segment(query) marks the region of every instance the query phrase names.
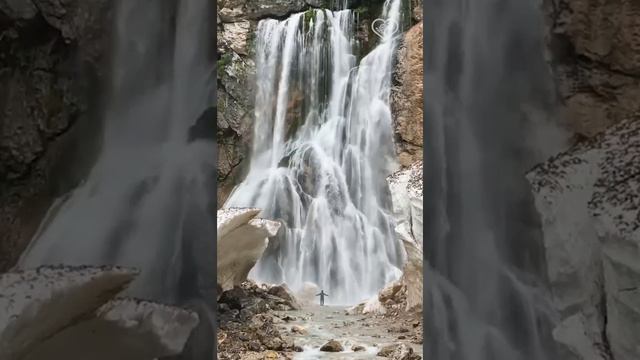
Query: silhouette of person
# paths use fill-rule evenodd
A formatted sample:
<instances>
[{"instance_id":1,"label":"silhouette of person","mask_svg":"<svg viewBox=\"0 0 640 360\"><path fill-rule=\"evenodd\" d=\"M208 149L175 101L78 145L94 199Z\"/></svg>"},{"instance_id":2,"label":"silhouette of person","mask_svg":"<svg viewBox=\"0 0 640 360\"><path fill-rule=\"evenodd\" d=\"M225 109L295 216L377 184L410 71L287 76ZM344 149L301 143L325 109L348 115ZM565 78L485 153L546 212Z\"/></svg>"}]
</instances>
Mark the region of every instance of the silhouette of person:
<instances>
[{"instance_id":1,"label":"silhouette of person","mask_svg":"<svg viewBox=\"0 0 640 360\"><path fill-rule=\"evenodd\" d=\"M322 289L321 292L315 296L320 296L320 305L323 306L324 306L324 297L327 296L328 298L328 294L324 293L324 292Z\"/></svg>"}]
</instances>

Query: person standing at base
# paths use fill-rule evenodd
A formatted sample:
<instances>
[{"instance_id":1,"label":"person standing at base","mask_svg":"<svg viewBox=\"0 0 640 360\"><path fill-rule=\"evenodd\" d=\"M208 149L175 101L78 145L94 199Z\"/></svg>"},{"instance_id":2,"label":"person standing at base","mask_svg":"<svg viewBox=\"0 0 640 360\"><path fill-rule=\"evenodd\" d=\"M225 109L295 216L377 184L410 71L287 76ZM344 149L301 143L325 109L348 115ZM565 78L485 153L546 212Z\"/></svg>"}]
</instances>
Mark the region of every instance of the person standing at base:
<instances>
[{"instance_id":1,"label":"person standing at base","mask_svg":"<svg viewBox=\"0 0 640 360\"><path fill-rule=\"evenodd\" d=\"M327 296L328 298L328 294L324 293L324 292L322 289L321 292L315 296L320 296L320 305L323 306L324 306L324 297Z\"/></svg>"}]
</instances>

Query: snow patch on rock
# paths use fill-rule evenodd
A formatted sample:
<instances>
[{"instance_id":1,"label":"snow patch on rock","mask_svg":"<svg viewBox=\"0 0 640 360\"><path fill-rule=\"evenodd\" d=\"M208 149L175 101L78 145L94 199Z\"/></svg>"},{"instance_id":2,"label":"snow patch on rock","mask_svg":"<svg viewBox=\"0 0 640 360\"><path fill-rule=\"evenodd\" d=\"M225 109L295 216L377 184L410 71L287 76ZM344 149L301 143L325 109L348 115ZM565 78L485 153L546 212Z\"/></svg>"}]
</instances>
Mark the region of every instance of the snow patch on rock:
<instances>
[{"instance_id":1,"label":"snow patch on rock","mask_svg":"<svg viewBox=\"0 0 640 360\"><path fill-rule=\"evenodd\" d=\"M279 222L255 218L261 210L250 208L230 208L218 210L217 263L217 281L223 291L228 290L245 282L249 273L266 250L268 243L268 238L276 235L281 225Z\"/></svg>"},{"instance_id":2,"label":"snow patch on rock","mask_svg":"<svg viewBox=\"0 0 640 360\"><path fill-rule=\"evenodd\" d=\"M87 314L92 313L115 295L121 291L134 279L138 271L115 267L94 268L90 267L61 267L43 267L33 270L5 274L0 277L0 335L0 359L20 358L40 342L63 329Z\"/></svg>"},{"instance_id":3,"label":"snow patch on rock","mask_svg":"<svg viewBox=\"0 0 640 360\"><path fill-rule=\"evenodd\" d=\"M549 277L556 307L562 318L554 333L554 337L579 359L589 360L614 358L618 360L636 359L640 358L640 286L640 121L630 120L616 125L593 139L586 141L534 168L527 176L532 186L536 206L541 216Z\"/></svg>"},{"instance_id":4,"label":"snow patch on rock","mask_svg":"<svg viewBox=\"0 0 640 360\"><path fill-rule=\"evenodd\" d=\"M399 171L395 173L388 178L388 182L391 194L393 215L396 222L396 232L402 239L406 240L413 239L413 241L421 250L423 246L423 162L417 162L408 169Z\"/></svg>"},{"instance_id":5,"label":"snow patch on rock","mask_svg":"<svg viewBox=\"0 0 640 360\"><path fill-rule=\"evenodd\" d=\"M117 267L79 267L53 266L0 275L0 306L3 310L0 314L0 359L42 360L47 359L89 359L100 360L123 359L151 360L163 356L177 355L181 352L191 332L199 322L197 314L180 308L134 299L113 299L116 295L125 289L139 273L135 270Z\"/></svg>"}]
</instances>

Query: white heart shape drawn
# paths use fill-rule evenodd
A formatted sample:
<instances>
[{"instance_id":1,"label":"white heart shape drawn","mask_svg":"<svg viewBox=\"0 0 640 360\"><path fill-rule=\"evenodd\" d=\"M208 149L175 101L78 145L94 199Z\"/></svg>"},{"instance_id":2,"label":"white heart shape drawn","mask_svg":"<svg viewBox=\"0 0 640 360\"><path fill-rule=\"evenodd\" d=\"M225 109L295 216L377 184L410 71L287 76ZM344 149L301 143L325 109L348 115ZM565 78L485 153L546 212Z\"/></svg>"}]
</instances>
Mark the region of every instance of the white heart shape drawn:
<instances>
[{"instance_id":1,"label":"white heart shape drawn","mask_svg":"<svg viewBox=\"0 0 640 360\"><path fill-rule=\"evenodd\" d=\"M372 30L378 37L383 38L385 33L388 26L391 26L391 34L393 35L398 31L399 27L398 23L392 20L387 20L378 18L373 21L371 25Z\"/></svg>"}]
</instances>

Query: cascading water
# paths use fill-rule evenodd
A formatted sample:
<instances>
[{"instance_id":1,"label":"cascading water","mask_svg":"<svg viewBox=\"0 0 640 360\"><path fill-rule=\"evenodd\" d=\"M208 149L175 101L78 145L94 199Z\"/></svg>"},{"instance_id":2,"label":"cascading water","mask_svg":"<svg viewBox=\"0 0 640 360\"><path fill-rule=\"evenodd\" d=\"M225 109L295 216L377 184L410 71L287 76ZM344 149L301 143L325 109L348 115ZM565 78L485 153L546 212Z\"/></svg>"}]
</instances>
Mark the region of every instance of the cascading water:
<instances>
[{"instance_id":1,"label":"cascading water","mask_svg":"<svg viewBox=\"0 0 640 360\"><path fill-rule=\"evenodd\" d=\"M389 208L386 178L393 170L395 162L389 101L393 60L398 40L397 27L387 26L377 47L357 64L354 36L355 14L351 11L311 10L304 14L295 14L286 20L263 20L258 24L256 49L257 65L257 86L253 151L247 177L234 191L225 207L250 206L263 209L262 217L282 219L286 226L281 235L269 247L250 275L257 280L274 283L285 282L296 291L306 282L315 283L329 294L328 303L352 303L373 295L388 282L398 277L403 254L394 234ZM390 22L400 23L402 0L390 0L385 3L382 17Z\"/></svg>"},{"instance_id":2,"label":"cascading water","mask_svg":"<svg viewBox=\"0 0 640 360\"><path fill-rule=\"evenodd\" d=\"M113 68L101 152L95 165L84 182L52 207L18 266L28 268L49 264L88 265L114 264L135 267L142 272L130 289L130 295L169 303L192 304L200 310L215 306L215 143L211 141L194 141L194 126L207 107L214 103L214 77L212 8L209 0L152 1L142 0L121 0L116 4ZM200 351L211 354L214 346L210 344ZM207 325L206 311L201 312L201 324ZM205 344L211 343L212 333Z\"/></svg>"},{"instance_id":3,"label":"cascading water","mask_svg":"<svg viewBox=\"0 0 640 360\"><path fill-rule=\"evenodd\" d=\"M425 215L425 252L428 262L425 279L426 339L427 358L441 360L555 360L553 341L550 337L550 324L553 318L544 284L544 262L538 221L524 176L527 169L540 159L534 150L543 145L535 135L544 127L544 115L553 108L553 94L549 73L543 58L544 51L542 14L532 1L502 0L426 0L425 4L426 64Z\"/></svg>"}]
</instances>

